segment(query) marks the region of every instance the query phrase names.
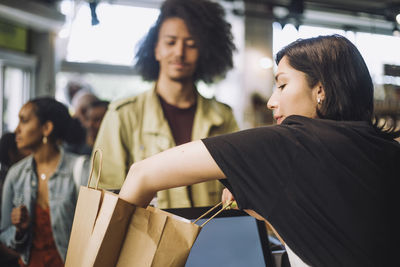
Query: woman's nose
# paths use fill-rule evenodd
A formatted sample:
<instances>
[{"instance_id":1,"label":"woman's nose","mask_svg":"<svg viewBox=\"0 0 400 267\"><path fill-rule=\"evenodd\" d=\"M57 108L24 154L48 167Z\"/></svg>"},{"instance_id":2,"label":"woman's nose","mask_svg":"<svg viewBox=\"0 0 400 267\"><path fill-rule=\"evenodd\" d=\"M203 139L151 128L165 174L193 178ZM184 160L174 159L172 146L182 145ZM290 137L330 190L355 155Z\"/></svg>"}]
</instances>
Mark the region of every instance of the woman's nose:
<instances>
[{"instance_id":1,"label":"woman's nose","mask_svg":"<svg viewBox=\"0 0 400 267\"><path fill-rule=\"evenodd\" d=\"M268 109L272 110L277 109L277 108L279 104L278 97L276 91L277 90L275 90L269 99L267 103L267 105Z\"/></svg>"},{"instance_id":2,"label":"woman's nose","mask_svg":"<svg viewBox=\"0 0 400 267\"><path fill-rule=\"evenodd\" d=\"M20 132L20 124L18 123L17 127L16 127L14 132L16 133Z\"/></svg>"}]
</instances>

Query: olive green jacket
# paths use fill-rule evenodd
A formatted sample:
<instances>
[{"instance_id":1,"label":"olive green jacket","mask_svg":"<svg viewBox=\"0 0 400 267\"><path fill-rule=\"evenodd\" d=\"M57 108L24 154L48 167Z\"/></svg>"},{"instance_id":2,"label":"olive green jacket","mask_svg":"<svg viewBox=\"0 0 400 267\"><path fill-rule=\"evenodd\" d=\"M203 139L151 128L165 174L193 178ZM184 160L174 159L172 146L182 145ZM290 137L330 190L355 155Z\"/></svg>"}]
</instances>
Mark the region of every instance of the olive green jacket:
<instances>
[{"instance_id":1,"label":"olive green jacket","mask_svg":"<svg viewBox=\"0 0 400 267\"><path fill-rule=\"evenodd\" d=\"M154 89L136 96L111 103L103 120L94 147L94 152L98 147L103 153L103 163L99 187L110 190L117 190L121 188L131 164L175 146L174 140L168 123L164 116L159 99ZM213 99L206 99L197 93L197 105L192 132L192 140L198 140L202 138L238 131L238 127L230 107ZM221 199L222 185L217 181L192 185L192 198L194 206L207 206L215 204ZM191 207L187 187L181 187L158 192L157 197L157 205L161 208ZM94 180L90 183L94 186Z\"/></svg>"}]
</instances>

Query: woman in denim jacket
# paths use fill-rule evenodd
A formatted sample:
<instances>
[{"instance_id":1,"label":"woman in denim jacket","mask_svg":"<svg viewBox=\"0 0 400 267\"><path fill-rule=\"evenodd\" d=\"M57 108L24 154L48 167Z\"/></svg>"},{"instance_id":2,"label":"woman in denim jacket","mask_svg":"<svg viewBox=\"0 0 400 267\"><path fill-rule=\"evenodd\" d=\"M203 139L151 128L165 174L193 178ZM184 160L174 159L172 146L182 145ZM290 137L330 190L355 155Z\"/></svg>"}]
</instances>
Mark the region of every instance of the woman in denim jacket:
<instances>
[{"instance_id":1,"label":"woman in denim jacket","mask_svg":"<svg viewBox=\"0 0 400 267\"><path fill-rule=\"evenodd\" d=\"M28 101L21 109L19 115L19 123L16 129L16 141L19 149L29 149L33 154L14 165L8 172L3 190L0 240L6 245L18 251L21 257L19 262L21 266L63 266L65 259L73 219L79 184L85 184L87 180L88 160L84 161L82 171L78 177L74 177L74 170L79 161L79 156L65 152L60 148L61 141L67 141L71 143L79 143L82 129L78 121L71 118L66 107L52 98L45 97Z\"/></svg>"}]
</instances>

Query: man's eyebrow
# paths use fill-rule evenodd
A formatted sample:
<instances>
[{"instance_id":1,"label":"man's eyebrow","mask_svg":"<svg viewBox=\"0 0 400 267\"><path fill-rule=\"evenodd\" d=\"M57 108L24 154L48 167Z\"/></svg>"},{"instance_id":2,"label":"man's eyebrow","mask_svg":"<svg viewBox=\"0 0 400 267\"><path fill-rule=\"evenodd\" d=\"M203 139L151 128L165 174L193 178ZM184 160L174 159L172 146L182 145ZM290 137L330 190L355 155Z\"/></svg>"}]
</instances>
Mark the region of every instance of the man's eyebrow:
<instances>
[{"instance_id":1,"label":"man's eyebrow","mask_svg":"<svg viewBox=\"0 0 400 267\"><path fill-rule=\"evenodd\" d=\"M165 38L168 38L177 39L178 37L174 35L166 34L168 35L164 35L161 37ZM194 37L190 36L183 39L187 40L194 40Z\"/></svg>"}]
</instances>

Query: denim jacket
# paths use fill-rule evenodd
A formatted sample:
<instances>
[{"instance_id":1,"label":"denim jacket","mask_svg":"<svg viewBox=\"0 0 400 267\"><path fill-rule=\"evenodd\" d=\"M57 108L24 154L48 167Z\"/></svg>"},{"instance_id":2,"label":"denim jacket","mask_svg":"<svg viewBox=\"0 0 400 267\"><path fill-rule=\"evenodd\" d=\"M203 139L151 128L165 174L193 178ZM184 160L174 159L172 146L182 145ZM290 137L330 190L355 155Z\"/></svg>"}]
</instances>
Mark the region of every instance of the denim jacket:
<instances>
[{"instance_id":1,"label":"denim jacket","mask_svg":"<svg viewBox=\"0 0 400 267\"><path fill-rule=\"evenodd\" d=\"M18 251L21 255L22 260L26 265L29 261L30 253L33 239L33 224L35 221L35 208L38 191L38 178L35 171L35 164L32 156L29 156L11 167L7 175L3 188L1 216L0 241L6 245ZM53 237L60 256L65 261L77 198L77 187L74 181L73 174L73 170L79 156L64 151L60 148L61 154L60 161L56 170L52 176L48 180L49 207ZM19 240L15 239L16 233L16 228L11 222L11 209L24 204L28 209L30 220L30 225L25 235ZM80 182L83 186L87 182L89 162L87 160L83 165Z\"/></svg>"}]
</instances>

